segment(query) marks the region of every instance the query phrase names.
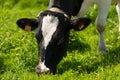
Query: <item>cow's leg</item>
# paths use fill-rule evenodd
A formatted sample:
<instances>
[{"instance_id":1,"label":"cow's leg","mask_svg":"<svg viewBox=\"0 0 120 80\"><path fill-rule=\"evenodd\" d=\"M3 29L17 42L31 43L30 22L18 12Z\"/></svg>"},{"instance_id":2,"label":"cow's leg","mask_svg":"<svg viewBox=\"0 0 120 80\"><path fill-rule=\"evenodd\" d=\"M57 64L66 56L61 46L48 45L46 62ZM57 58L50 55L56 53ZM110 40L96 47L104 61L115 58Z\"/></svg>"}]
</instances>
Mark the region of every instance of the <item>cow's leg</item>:
<instances>
[{"instance_id":1,"label":"cow's leg","mask_svg":"<svg viewBox=\"0 0 120 80\"><path fill-rule=\"evenodd\" d=\"M98 48L100 52L105 53L106 53L106 45L104 39L104 32L106 24L106 20L108 13L111 2L111 0L98 0L98 15L96 19L96 27L98 31L99 35L99 44Z\"/></svg>"},{"instance_id":2,"label":"cow's leg","mask_svg":"<svg viewBox=\"0 0 120 80\"><path fill-rule=\"evenodd\" d=\"M86 13L91 5L92 1L91 0L87 0L83 2L81 6L80 10L77 16L75 17L83 17Z\"/></svg>"},{"instance_id":3,"label":"cow's leg","mask_svg":"<svg viewBox=\"0 0 120 80\"><path fill-rule=\"evenodd\" d=\"M116 9L117 13L118 13L119 25L119 34L118 39L120 39L120 1L118 4L117 2Z\"/></svg>"}]
</instances>

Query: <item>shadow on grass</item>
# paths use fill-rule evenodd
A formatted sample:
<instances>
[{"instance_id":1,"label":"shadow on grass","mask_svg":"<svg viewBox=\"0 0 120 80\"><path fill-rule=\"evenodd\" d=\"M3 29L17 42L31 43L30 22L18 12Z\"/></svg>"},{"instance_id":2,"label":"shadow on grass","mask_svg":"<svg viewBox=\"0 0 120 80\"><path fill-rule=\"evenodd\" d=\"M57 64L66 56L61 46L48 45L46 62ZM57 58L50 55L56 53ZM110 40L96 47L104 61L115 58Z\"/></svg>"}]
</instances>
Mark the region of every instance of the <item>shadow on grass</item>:
<instances>
[{"instance_id":1,"label":"shadow on grass","mask_svg":"<svg viewBox=\"0 0 120 80\"><path fill-rule=\"evenodd\" d=\"M120 46L113 49L114 50L109 50L108 54L104 55L99 55L100 54L96 55L95 54L96 59L92 58L93 59L85 58L88 59L84 61L89 61L85 63L85 62L75 60L69 61L68 60L59 65L60 67L58 69L58 74L60 74L64 73L64 72L69 70L72 69L74 71L78 71L76 72L82 73L87 72L88 74L92 72L97 71L99 67L107 68L105 67L109 66L116 65L120 63ZM99 58L97 59L98 56L101 56L102 58L101 57L99 61ZM89 63L90 62L92 63Z\"/></svg>"},{"instance_id":2,"label":"shadow on grass","mask_svg":"<svg viewBox=\"0 0 120 80\"><path fill-rule=\"evenodd\" d=\"M115 65L119 63L120 63L120 46L113 49L114 50L109 50L108 54L103 56L105 57L104 58L104 59L100 62L105 64L103 66L111 65Z\"/></svg>"},{"instance_id":3,"label":"shadow on grass","mask_svg":"<svg viewBox=\"0 0 120 80\"><path fill-rule=\"evenodd\" d=\"M86 50L91 50L91 48L89 44L84 42L77 39L73 40L74 41L70 40L68 47L68 51L71 52L74 50L78 50L78 51L82 52Z\"/></svg>"},{"instance_id":4,"label":"shadow on grass","mask_svg":"<svg viewBox=\"0 0 120 80\"><path fill-rule=\"evenodd\" d=\"M1 55L0 58L0 74L3 74L4 72L4 61Z\"/></svg>"},{"instance_id":5,"label":"shadow on grass","mask_svg":"<svg viewBox=\"0 0 120 80\"><path fill-rule=\"evenodd\" d=\"M58 70L58 74L61 74L65 72L66 71L68 71L72 69L73 71L77 71L79 73L86 73L84 72L89 73L90 73L95 71L99 65L95 65L99 63L92 64L88 64L82 63L76 60L72 60L74 61L66 61L60 65L63 65L59 67Z\"/></svg>"}]
</instances>

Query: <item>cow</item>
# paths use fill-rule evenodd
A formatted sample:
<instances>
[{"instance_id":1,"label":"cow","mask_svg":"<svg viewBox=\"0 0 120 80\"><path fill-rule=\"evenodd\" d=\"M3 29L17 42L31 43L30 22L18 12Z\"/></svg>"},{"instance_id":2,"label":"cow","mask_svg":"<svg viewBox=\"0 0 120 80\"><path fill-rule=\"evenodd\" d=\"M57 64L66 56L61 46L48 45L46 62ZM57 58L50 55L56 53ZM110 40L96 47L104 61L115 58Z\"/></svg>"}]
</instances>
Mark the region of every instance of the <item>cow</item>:
<instances>
[{"instance_id":1,"label":"cow","mask_svg":"<svg viewBox=\"0 0 120 80\"><path fill-rule=\"evenodd\" d=\"M18 26L19 26L23 29L29 31L29 30L33 30L38 27L38 32L37 30L36 36L39 48L40 60L36 68L36 72L39 73L50 71L52 71L54 75L55 74L57 66L57 65L65 54L66 54L69 38L69 33L70 29L79 30L77 31L82 30L88 26L91 20L88 18L83 17L88 10L92 3L96 3L98 6L98 14L96 20L96 28L99 34L99 42L98 49L101 53L105 53L107 52L106 45L104 39L104 32L106 25L106 21L109 10L111 3L114 4L116 4L116 9L118 13L119 21L120 23L120 0L81 0L68 0L70 1L64 0L50 0L48 10L41 13L37 19L33 19L23 18L17 21ZM72 16L75 16L75 19L71 20L70 20ZM119 26L119 30L120 32L120 28ZM82 18L77 18L80 17ZM45 27L46 26L48 27Z\"/></svg>"},{"instance_id":2,"label":"cow","mask_svg":"<svg viewBox=\"0 0 120 80\"><path fill-rule=\"evenodd\" d=\"M48 10L46 10L40 13L37 18L22 18L17 20L16 24L21 28L26 31L31 31L37 29L35 36L38 44L38 48L39 60L38 65L36 67L36 72L39 74L48 72L52 72L54 75L56 72L58 63L60 62L63 57L64 56L65 56L67 51L69 40L69 38L70 30L73 29L77 31L79 31L83 30L90 24L91 20L90 18L84 17L73 19L71 19L71 17L77 15L81 6L82 5L77 3L83 3L83 0L68 0L70 1L64 0L50 0L50 4Z\"/></svg>"}]
</instances>

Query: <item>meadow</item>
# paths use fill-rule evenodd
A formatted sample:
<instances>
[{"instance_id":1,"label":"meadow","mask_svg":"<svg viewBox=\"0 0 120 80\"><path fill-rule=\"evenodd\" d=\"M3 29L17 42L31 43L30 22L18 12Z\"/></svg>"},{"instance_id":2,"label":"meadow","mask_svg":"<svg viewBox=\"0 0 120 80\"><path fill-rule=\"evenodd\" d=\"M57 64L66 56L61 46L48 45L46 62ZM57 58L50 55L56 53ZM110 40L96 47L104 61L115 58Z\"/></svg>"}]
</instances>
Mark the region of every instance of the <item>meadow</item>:
<instances>
[{"instance_id":1,"label":"meadow","mask_svg":"<svg viewBox=\"0 0 120 80\"><path fill-rule=\"evenodd\" d=\"M35 73L35 66L37 65L38 61L38 49L35 37L34 38L35 31L29 32L24 31L17 27L16 23L17 19L24 17L35 18L39 12L44 10L47 9L48 4L48 0L33 0L35 1L27 0L0 0L0 80L120 80L120 41L118 38L119 33L118 32L118 20L116 11L115 6L111 6L107 20L107 24L105 32L104 31L105 37L105 41L107 45L107 54L103 55L98 52L98 33L95 26L95 19L97 15L97 5L92 5L90 9L87 13L86 16L91 18L92 19L92 23L83 31L79 32L72 30L70 35L70 39L69 46L67 53L67 57L64 57L60 63L59 63L56 75L48 74L43 74L39 76Z\"/></svg>"}]
</instances>

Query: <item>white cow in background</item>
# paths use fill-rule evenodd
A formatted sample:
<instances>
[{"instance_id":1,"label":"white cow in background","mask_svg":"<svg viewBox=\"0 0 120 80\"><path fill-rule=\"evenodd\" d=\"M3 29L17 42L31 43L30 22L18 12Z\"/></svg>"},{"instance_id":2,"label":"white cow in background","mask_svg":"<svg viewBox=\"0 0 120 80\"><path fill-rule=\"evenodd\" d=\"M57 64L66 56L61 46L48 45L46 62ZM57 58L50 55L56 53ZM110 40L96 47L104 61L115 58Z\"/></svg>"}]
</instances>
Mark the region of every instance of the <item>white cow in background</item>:
<instances>
[{"instance_id":1,"label":"white cow in background","mask_svg":"<svg viewBox=\"0 0 120 80\"><path fill-rule=\"evenodd\" d=\"M100 52L105 53L106 53L107 49L106 50L106 45L104 39L104 32L106 25L106 20L109 10L111 4L112 4L116 5L116 9L118 14L119 24L119 33L120 31L120 0L84 0L81 6L81 8L77 16L77 17L81 17L85 15L85 14L88 10L92 3L96 3L98 6L98 14L96 20L96 27L99 33L99 44L98 48Z\"/></svg>"}]
</instances>

